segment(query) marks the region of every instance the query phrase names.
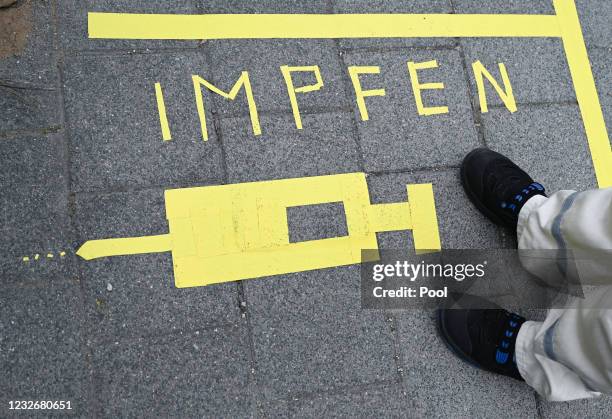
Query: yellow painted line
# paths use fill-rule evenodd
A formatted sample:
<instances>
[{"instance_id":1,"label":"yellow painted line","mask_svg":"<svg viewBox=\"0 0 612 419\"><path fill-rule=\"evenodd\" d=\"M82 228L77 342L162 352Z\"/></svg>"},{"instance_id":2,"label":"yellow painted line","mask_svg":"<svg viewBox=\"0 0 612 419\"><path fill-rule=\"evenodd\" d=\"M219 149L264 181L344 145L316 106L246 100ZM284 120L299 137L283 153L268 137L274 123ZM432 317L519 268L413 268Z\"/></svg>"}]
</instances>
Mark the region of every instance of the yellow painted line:
<instances>
[{"instance_id":1,"label":"yellow painted line","mask_svg":"<svg viewBox=\"0 0 612 419\"><path fill-rule=\"evenodd\" d=\"M90 260L96 258L110 256L129 255L136 254L165 252L171 250L171 243L169 234L163 235L129 238L100 240L94 241L89 241L84 244L78 249L77 254L85 260Z\"/></svg>"},{"instance_id":2,"label":"yellow painted line","mask_svg":"<svg viewBox=\"0 0 612 419\"><path fill-rule=\"evenodd\" d=\"M417 254L441 249L441 244L438 229L438 225L432 184L418 184L414 185L407 185L407 190L413 222L412 228L414 245Z\"/></svg>"},{"instance_id":3,"label":"yellow painted line","mask_svg":"<svg viewBox=\"0 0 612 419\"><path fill-rule=\"evenodd\" d=\"M573 0L554 0L554 5L561 28L562 38L569 66L589 145L596 177L600 188L612 187L612 151L608 134L597 91L575 4Z\"/></svg>"},{"instance_id":4,"label":"yellow painted line","mask_svg":"<svg viewBox=\"0 0 612 419\"><path fill-rule=\"evenodd\" d=\"M162 135L163 141L169 141L172 139L168 122L165 103L161 86L161 85L158 81L155 85L155 90L159 117L162 130Z\"/></svg>"},{"instance_id":5,"label":"yellow painted line","mask_svg":"<svg viewBox=\"0 0 612 419\"><path fill-rule=\"evenodd\" d=\"M217 14L196 15L176 14L142 14L89 12L88 17L89 37L107 39L164 39L187 40L220 39L318 38L373 38L456 37L560 37L559 24L555 15L455 14Z\"/></svg>"}]
</instances>

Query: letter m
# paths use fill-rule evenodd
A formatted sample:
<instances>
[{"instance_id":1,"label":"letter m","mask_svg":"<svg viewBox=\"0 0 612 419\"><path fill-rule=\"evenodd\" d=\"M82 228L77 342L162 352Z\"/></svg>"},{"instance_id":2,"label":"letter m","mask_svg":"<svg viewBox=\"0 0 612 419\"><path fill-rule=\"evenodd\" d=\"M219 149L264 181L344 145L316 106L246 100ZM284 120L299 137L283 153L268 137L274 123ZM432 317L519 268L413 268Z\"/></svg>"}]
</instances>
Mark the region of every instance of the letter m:
<instances>
[{"instance_id":1,"label":"letter m","mask_svg":"<svg viewBox=\"0 0 612 419\"><path fill-rule=\"evenodd\" d=\"M248 72L242 71L241 75L232 88L229 93L224 92L206 80L196 75L192 75L193 82L196 100L196 104L200 122L202 135L204 141L208 141L208 134L205 109L201 86L204 86L211 91L233 101L242 87L244 87L247 99L252 126L254 135L261 135L261 129L257 109L253 94Z\"/></svg>"}]
</instances>

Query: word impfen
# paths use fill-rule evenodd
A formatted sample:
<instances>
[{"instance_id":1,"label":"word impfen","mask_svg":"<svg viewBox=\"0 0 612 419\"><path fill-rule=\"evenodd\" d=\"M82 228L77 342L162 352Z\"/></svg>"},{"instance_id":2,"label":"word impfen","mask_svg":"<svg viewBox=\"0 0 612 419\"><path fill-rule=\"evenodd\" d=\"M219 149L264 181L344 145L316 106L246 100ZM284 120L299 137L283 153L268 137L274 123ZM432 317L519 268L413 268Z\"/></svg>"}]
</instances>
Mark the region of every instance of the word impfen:
<instances>
[{"instance_id":1,"label":"word impfen","mask_svg":"<svg viewBox=\"0 0 612 419\"><path fill-rule=\"evenodd\" d=\"M230 100L235 100L241 90L244 90L249 111L253 134L257 136L262 133L256 101L252 88L250 76L248 71L242 71L241 75L230 90L225 92L197 74L192 76L196 106L203 140L207 141L209 137L206 116L204 97L202 91L203 86L210 91ZM324 88L324 83L319 66L292 66L284 65L279 67L284 79L296 127L300 131L303 127L298 100L298 95L315 92ZM492 75L479 60L472 64L477 87L481 112L488 113L487 95L485 89L485 79L490 83L508 110L512 113L517 111L516 101L508 73L504 63L498 63L502 86ZM445 88L443 82L423 83L419 80L419 73L427 70L432 71L439 67L436 60L422 62L407 61L407 75L410 79L413 94L418 114L422 116L429 116L449 113L448 106L428 106L423 102L422 92L428 90L441 90ZM380 74L380 66L349 66L348 70L361 120L368 121L369 116L366 99L375 96L386 96L385 88L363 90L360 76ZM162 87L159 82L155 84L155 91L163 141L170 141L172 138L167 116ZM305 73L309 72L314 75L316 82L310 85L294 86L293 73Z\"/></svg>"}]
</instances>

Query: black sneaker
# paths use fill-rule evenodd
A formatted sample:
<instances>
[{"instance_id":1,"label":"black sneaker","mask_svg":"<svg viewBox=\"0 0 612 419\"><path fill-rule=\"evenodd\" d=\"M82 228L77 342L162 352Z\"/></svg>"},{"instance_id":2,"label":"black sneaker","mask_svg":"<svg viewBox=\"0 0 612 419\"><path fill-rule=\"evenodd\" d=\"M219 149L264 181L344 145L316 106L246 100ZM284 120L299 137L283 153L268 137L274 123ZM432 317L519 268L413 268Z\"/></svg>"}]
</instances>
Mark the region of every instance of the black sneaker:
<instances>
[{"instance_id":1,"label":"black sneaker","mask_svg":"<svg viewBox=\"0 0 612 419\"><path fill-rule=\"evenodd\" d=\"M484 148L472 150L464 159L461 168L461 180L464 188L469 198L479 210L493 222L516 230L519 212L528 199L536 195L546 196L544 187L532 179L528 174L506 157L494 151Z\"/></svg>"},{"instance_id":2,"label":"black sneaker","mask_svg":"<svg viewBox=\"0 0 612 419\"><path fill-rule=\"evenodd\" d=\"M517 368L514 355L516 339L520 328L526 320L521 316L509 312L490 302L485 302L488 309L476 308L461 308L439 309L438 314L438 325L441 336L452 351L462 359L477 368L511 377L518 380L524 381ZM484 305L478 301L474 305L474 299L484 301L478 297L466 295L461 297L455 306L476 307L483 307Z\"/></svg>"}]
</instances>

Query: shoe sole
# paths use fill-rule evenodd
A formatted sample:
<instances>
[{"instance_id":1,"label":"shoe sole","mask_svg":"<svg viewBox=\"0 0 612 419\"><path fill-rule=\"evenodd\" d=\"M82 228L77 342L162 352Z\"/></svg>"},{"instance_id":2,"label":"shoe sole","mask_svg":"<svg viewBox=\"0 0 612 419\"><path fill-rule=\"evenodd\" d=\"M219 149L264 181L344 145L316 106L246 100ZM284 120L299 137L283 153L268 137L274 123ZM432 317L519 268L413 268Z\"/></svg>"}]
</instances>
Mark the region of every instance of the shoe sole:
<instances>
[{"instance_id":1,"label":"shoe sole","mask_svg":"<svg viewBox=\"0 0 612 419\"><path fill-rule=\"evenodd\" d=\"M493 222L498 225L510 228L505 222L494 213L485 206L478 198L474 192L469 185L465 171L465 161L473 154L477 153L481 149L476 149L471 152L465 157L460 169L460 176L462 185L466 194L470 200L476 207L479 211Z\"/></svg>"}]
</instances>

